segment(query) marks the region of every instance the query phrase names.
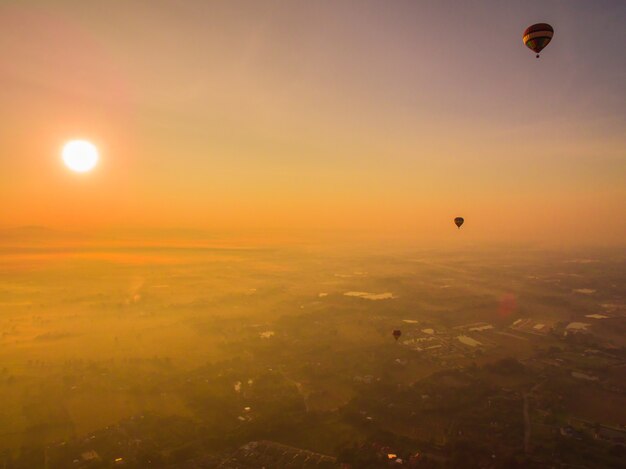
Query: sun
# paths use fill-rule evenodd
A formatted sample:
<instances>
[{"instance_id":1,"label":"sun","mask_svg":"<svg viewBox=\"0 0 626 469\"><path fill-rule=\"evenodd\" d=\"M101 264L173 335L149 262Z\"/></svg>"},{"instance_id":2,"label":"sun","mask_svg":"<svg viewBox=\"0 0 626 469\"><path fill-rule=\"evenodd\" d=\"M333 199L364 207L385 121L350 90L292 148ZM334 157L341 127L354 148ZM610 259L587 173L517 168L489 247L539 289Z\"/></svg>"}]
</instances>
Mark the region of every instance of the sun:
<instances>
[{"instance_id":1,"label":"sun","mask_svg":"<svg viewBox=\"0 0 626 469\"><path fill-rule=\"evenodd\" d=\"M66 166L73 171L81 173L87 172L93 169L97 164L99 157L98 151L95 145L88 141L82 140L74 140L65 144L62 151L62 158Z\"/></svg>"}]
</instances>

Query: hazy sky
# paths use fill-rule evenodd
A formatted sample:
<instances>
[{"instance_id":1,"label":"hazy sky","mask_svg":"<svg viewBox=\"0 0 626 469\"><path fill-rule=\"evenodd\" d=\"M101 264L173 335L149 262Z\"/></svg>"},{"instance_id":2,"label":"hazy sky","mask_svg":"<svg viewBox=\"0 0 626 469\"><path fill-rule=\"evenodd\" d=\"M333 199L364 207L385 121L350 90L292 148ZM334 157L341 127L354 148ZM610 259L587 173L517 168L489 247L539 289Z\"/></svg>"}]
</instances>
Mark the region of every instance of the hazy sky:
<instances>
[{"instance_id":1,"label":"hazy sky","mask_svg":"<svg viewBox=\"0 0 626 469\"><path fill-rule=\"evenodd\" d=\"M0 12L0 226L45 225L54 227L281 228L394 232L425 240L458 235L451 219L458 215L466 216L465 236L475 239L613 244L626 238L626 1L532 1L304 0L264 1L2 0ZM101 164L90 174L76 175L62 165L58 152L65 141L78 137L90 139L101 149ZM536 21L554 25L555 38L538 60L522 43L522 30Z\"/></svg>"}]
</instances>

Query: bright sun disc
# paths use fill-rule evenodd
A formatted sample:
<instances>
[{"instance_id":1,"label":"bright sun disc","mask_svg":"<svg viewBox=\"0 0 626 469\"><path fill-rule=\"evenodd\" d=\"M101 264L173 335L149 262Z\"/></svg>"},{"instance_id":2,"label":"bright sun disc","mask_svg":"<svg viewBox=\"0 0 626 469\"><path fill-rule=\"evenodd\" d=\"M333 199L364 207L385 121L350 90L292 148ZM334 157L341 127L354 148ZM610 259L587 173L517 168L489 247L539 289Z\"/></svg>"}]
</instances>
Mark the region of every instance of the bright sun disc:
<instances>
[{"instance_id":1,"label":"bright sun disc","mask_svg":"<svg viewBox=\"0 0 626 469\"><path fill-rule=\"evenodd\" d=\"M73 171L83 173L91 170L96 166L99 157L97 148L91 142L80 140L76 140L69 142L63 147L62 154L63 161L67 167Z\"/></svg>"}]
</instances>

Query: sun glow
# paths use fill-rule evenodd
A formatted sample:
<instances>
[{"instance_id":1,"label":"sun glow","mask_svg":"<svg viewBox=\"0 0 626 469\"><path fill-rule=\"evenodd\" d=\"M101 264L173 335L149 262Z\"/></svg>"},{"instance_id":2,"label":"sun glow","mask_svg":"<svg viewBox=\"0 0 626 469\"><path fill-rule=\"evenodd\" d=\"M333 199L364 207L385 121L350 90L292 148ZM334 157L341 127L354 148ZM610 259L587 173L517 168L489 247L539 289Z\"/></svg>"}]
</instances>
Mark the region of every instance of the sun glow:
<instances>
[{"instance_id":1,"label":"sun glow","mask_svg":"<svg viewBox=\"0 0 626 469\"><path fill-rule=\"evenodd\" d=\"M62 158L66 166L73 171L83 173L92 170L97 164L99 157L97 148L90 142L82 140L69 141L63 148L62 153Z\"/></svg>"}]
</instances>

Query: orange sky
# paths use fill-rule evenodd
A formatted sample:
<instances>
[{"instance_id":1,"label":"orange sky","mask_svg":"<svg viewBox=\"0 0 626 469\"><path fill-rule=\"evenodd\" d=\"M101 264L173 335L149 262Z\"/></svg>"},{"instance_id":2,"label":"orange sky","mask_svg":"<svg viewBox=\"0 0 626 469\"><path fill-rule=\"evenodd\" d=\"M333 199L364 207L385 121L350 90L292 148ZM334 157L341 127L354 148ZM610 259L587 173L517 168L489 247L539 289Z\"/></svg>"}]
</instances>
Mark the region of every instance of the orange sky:
<instances>
[{"instance_id":1,"label":"orange sky","mask_svg":"<svg viewBox=\"0 0 626 469\"><path fill-rule=\"evenodd\" d=\"M466 216L465 237L475 240L543 242L553 244L616 244L626 240L626 112L625 3L617 1L596 2L472 2L471 9L456 2L372 1L136 1L110 8L110 1L4 1L0 6L0 203L0 226L39 225L70 229L152 227L217 229L290 229L394 233L418 240L441 240L457 234L451 220L458 215ZM88 138L101 149L101 163L91 174L74 174L62 165L59 154L62 144L72 138ZM540 20L555 26L555 38L538 61L520 42L523 28Z\"/></svg>"}]
</instances>

